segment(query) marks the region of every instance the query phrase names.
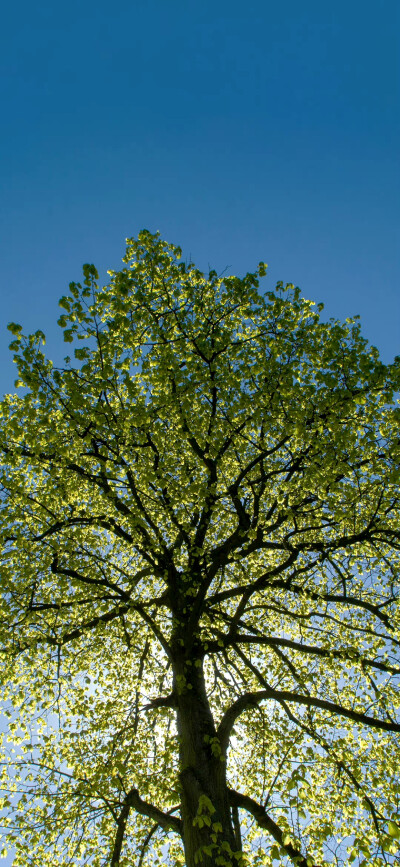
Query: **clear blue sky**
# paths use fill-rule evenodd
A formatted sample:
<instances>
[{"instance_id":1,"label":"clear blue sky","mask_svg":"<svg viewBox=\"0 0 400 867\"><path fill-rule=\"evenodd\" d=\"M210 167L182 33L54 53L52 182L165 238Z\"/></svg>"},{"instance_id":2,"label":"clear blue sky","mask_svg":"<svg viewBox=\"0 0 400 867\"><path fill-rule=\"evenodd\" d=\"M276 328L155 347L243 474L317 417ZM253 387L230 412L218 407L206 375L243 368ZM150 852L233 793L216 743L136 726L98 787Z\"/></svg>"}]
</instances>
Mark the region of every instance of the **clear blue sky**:
<instances>
[{"instance_id":1,"label":"clear blue sky","mask_svg":"<svg viewBox=\"0 0 400 867\"><path fill-rule=\"evenodd\" d=\"M79 279L83 262L94 262L101 272L119 266L126 239L145 227L180 245L198 266L242 274L263 259L269 263L269 287L280 279L300 285L305 296L326 303L326 317L361 314L364 333L387 361L400 352L399 208L399 32L399 0L337 0L328 4L317 0L247 0L158 0L82 1L4 4L1 23L0 94L3 131L0 140L1 188L1 268L0 393L12 390L15 376L5 326L10 319L21 322L29 331L40 327L47 333L49 353L59 361L66 352L56 320L60 312L57 303L71 279Z\"/></svg>"}]
</instances>

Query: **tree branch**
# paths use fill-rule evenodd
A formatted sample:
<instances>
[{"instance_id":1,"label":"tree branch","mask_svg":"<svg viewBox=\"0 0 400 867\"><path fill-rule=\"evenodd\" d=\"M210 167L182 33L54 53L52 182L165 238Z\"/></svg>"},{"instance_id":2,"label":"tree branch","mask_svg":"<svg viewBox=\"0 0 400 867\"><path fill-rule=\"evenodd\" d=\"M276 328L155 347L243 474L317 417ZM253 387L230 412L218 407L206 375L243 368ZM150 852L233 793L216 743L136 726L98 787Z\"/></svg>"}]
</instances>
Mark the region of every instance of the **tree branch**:
<instances>
[{"instance_id":1,"label":"tree branch","mask_svg":"<svg viewBox=\"0 0 400 867\"><path fill-rule=\"evenodd\" d=\"M119 817L117 821L117 829L111 861L111 867L118 867L125 833L127 820L132 807L137 812L156 821L156 825L160 826L166 830L173 830L182 837L182 823L178 818L171 815L172 811L178 808L174 807L169 813L165 813L153 805L141 799L136 788L132 788L127 794Z\"/></svg>"},{"instance_id":2,"label":"tree branch","mask_svg":"<svg viewBox=\"0 0 400 867\"><path fill-rule=\"evenodd\" d=\"M400 724L377 719L350 709L331 701L298 694L287 690L277 690L269 687L264 690L252 693L246 693L234 702L223 716L218 728L217 734L223 750L227 748L230 732L237 718L250 707L256 707L263 699L273 699L281 703L286 702L292 702L310 707L316 707L348 718L355 722L386 731L400 732Z\"/></svg>"},{"instance_id":3,"label":"tree branch","mask_svg":"<svg viewBox=\"0 0 400 867\"><path fill-rule=\"evenodd\" d=\"M291 842L284 842L286 836L279 826L266 811L264 808L250 797L229 788L229 799L232 807L241 808L245 810L253 816L260 827L266 829L277 843L284 849L286 853L297 867L307 867L307 860L302 854L300 850L293 846Z\"/></svg>"},{"instance_id":4,"label":"tree branch","mask_svg":"<svg viewBox=\"0 0 400 867\"><path fill-rule=\"evenodd\" d=\"M221 650L228 647L234 647L239 644L287 647L301 653L318 656L324 658L337 658L347 662L359 663L363 667L372 667L391 674L400 674L400 668L374 660L363 657L359 651L352 647L335 650L333 649L322 648L316 645L303 644L293 640L273 636L253 635L238 635L231 637L218 630L213 630L218 636L218 640L214 642L207 641L207 654L221 652ZM240 624L238 625L248 626L248 624ZM221 640L224 644L221 648Z\"/></svg>"}]
</instances>

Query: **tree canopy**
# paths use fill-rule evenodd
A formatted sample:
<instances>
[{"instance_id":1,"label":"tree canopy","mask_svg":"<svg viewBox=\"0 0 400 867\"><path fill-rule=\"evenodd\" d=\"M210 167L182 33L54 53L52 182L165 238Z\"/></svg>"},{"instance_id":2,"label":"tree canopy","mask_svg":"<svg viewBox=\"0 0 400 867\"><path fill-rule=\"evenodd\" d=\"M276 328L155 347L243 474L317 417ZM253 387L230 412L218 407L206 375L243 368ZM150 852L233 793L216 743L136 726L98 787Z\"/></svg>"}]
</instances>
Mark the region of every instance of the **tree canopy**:
<instances>
[{"instance_id":1,"label":"tree canopy","mask_svg":"<svg viewBox=\"0 0 400 867\"><path fill-rule=\"evenodd\" d=\"M6 394L1 405L1 635L4 712L9 718L9 740L4 736L2 764L3 810L7 837L16 850L14 865L143 867L152 865L338 865L377 867L394 863L399 854L399 549L399 358L387 367L360 333L358 320L322 322L317 308L290 283L261 294L258 286L266 265L241 278L205 274L181 259L181 250L145 230L129 241L123 267L101 288L95 266L85 265L83 283L71 283L59 321L66 342L75 344L74 357L58 368L44 355L42 332L24 336L20 325L10 324L22 395Z\"/></svg>"}]
</instances>

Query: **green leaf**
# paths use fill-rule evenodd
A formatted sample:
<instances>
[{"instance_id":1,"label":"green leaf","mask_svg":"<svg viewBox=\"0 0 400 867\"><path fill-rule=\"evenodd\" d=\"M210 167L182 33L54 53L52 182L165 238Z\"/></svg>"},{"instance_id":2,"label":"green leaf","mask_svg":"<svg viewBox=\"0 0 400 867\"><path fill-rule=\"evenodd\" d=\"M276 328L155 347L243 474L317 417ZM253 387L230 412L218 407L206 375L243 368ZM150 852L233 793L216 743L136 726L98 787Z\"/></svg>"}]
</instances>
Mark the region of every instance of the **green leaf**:
<instances>
[{"instance_id":1,"label":"green leaf","mask_svg":"<svg viewBox=\"0 0 400 867\"><path fill-rule=\"evenodd\" d=\"M22 331L22 326L16 323L12 322L8 323L7 328L12 334L17 336L18 334L19 336Z\"/></svg>"},{"instance_id":2,"label":"green leaf","mask_svg":"<svg viewBox=\"0 0 400 867\"><path fill-rule=\"evenodd\" d=\"M64 309L68 312L70 312L71 308L71 301L68 297L64 296L58 302L60 307Z\"/></svg>"},{"instance_id":3,"label":"green leaf","mask_svg":"<svg viewBox=\"0 0 400 867\"><path fill-rule=\"evenodd\" d=\"M80 348L76 348L74 351L74 355L76 359L81 360L86 359L90 357L90 351L88 347L84 347Z\"/></svg>"}]
</instances>

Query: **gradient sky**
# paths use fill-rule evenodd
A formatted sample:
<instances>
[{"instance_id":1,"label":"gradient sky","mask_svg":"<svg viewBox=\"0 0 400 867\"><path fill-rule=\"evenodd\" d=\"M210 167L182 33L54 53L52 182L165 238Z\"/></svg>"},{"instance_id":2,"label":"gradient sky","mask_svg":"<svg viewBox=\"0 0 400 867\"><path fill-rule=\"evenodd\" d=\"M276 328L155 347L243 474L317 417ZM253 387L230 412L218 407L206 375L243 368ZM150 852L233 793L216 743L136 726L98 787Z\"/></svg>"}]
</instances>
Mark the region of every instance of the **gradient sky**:
<instances>
[{"instance_id":1,"label":"gradient sky","mask_svg":"<svg viewBox=\"0 0 400 867\"><path fill-rule=\"evenodd\" d=\"M269 263L268 289L278 280L298 284L306 297L326 303L325 317L361 314L364 333L387 361L400 352L400 308L398 236L400 203L399 162L399 0L337 0L329 4L316 0L226 2L222 0L156 0L107 3L102 0L26 3L3 6L1 32L0 79L3 131L0 141L1 187L1 322L0 393L11 390L16 375L8 348L7 321L16 320L30 331L40 328L47 333L49 354L60 362L66 352L57 323L58 300L71 280L79 280L83 262L94 262L104 276L107 268L118 268L126 239L145 227L178 244L201 268L240 274L253 269L261 258Z\"/></svg>"}]
</instances>

